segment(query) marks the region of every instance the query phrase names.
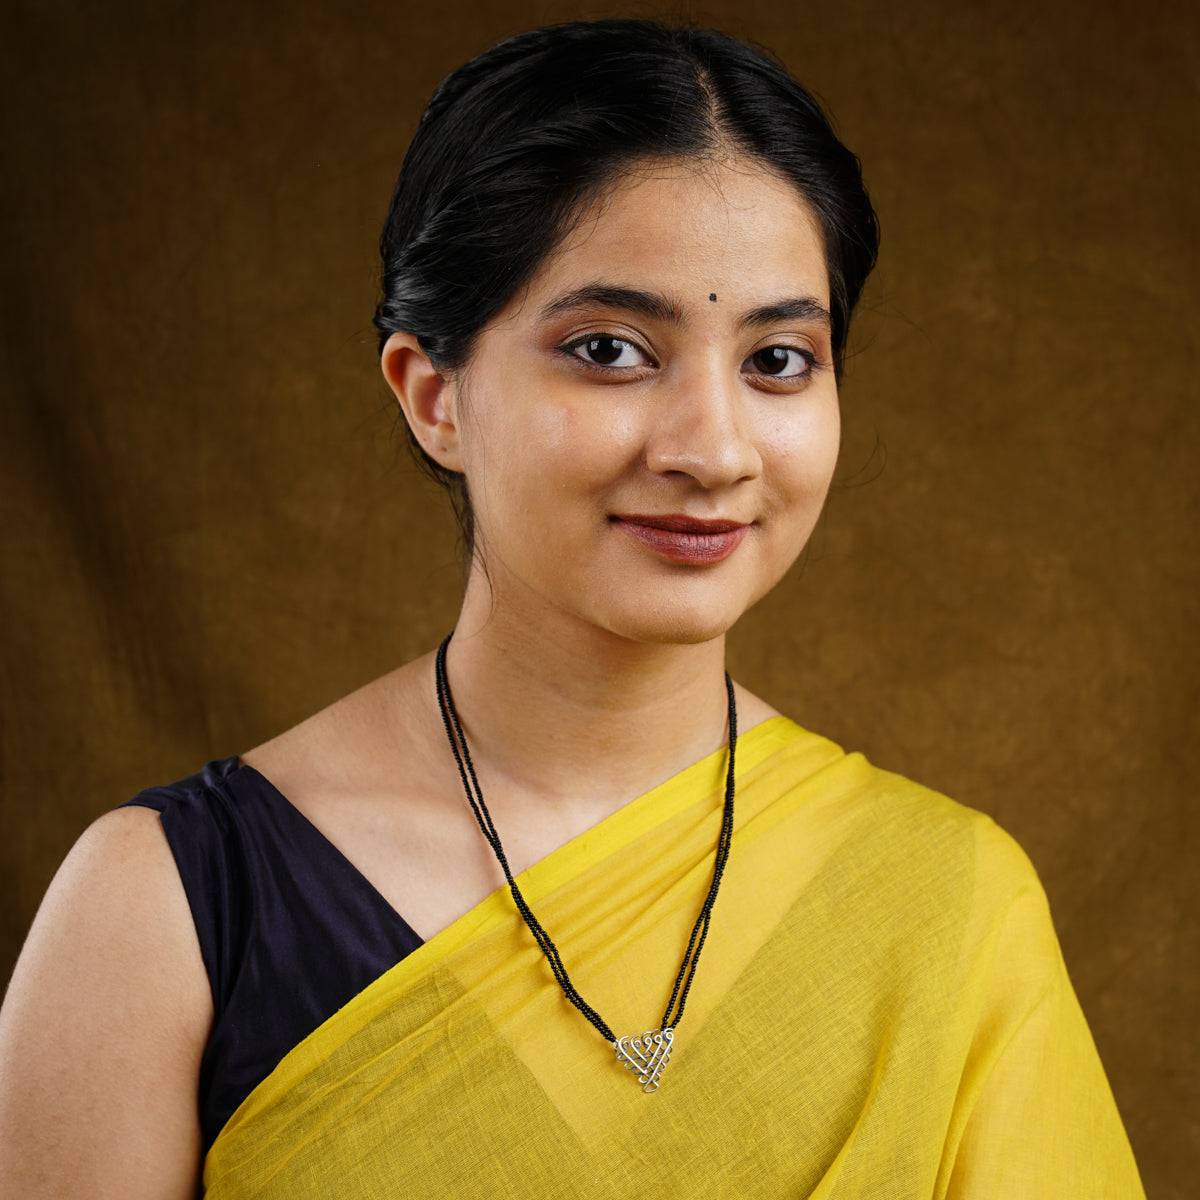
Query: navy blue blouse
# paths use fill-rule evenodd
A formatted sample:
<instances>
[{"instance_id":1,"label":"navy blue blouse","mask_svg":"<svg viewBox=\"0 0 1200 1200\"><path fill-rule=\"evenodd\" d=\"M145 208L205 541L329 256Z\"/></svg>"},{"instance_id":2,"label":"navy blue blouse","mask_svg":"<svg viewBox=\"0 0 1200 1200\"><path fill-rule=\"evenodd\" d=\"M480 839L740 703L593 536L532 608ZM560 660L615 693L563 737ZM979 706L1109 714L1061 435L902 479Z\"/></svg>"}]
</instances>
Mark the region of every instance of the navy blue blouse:
<instances>
[{"instance_id":1,"label":"navy blue blouse","mask_svg":"<svg viewBox=\"0 0 1200 1200\"><path fill-rule=\"evenodd\" d=\"M286 1053L370 983L423 943L421 938L379 892L322 832L259 772L235 756L207 761L199 771L170 784L149 787L117 807L136 805L157 809L190 905L213 994L215 1018L200 1066L199 1096L204 1155L242 1100L270 1073Z\"/></svg>"}]
</instances>

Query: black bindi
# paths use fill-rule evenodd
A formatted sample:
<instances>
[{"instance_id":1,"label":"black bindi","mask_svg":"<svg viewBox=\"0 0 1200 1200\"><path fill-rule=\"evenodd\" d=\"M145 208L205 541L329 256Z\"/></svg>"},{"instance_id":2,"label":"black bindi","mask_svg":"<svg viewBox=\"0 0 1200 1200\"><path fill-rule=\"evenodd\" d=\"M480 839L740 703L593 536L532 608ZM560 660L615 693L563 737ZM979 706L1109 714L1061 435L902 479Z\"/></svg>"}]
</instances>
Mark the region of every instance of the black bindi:
<instances>
[{"instance_id":1,"label":"black bindi","mask_svg":"<svg viewBox=\"0 0 1200 1200\"><path fill-rule=\"evenodd\" d=\"M709 300L715 302L717 298L715 293L709 293Z\"/></svg>"}]
</instances>

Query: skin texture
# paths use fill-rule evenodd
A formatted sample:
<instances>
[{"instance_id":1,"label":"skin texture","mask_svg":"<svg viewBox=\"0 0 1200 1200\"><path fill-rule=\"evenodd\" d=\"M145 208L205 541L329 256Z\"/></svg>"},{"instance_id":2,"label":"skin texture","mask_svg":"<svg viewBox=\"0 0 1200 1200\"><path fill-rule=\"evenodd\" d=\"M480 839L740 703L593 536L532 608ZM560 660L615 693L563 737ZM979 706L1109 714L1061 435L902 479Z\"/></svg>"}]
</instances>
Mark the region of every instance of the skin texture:
<instances>
[{"instance_id":1,"label":"skin texture","mask_svg":"<svg viewBox=\"0 0 1200 1200\"><path fill-rule=\"evenodd\" d=\"M464 378L442 380L409 333L394 333L382 353L382 372L425 450L443 465L466 474L475 508L478 549L487 559L492 585L473 563L446 668L475 762L486 761L490 780L567 805L586 777L592 797L624 798L723 744L726 736L725 632L786 573L807 543L828 494L840 444L840 416L828 328L818 321L791 319L739 333L734 320L744 310L785 297L810 294L828 308L829 292L819 227L796 188L750 160L727 159L712 167L664 162L633 176L583 220L560 249L485 330ZM665 562L608 521L617 512L683 513L755 523L732 556L698 567ZM688 319L684 329L628 311L595 307L539 323L539 311L552 297L595 280L672 294ZM809 350L821 365L814 373L798 352L778 365L760 353L774 345ZM573 361L555 349L586 333L624 339L575 348ZM759 721L775 710L741 692Z\"/></svg>"}]
</instances>

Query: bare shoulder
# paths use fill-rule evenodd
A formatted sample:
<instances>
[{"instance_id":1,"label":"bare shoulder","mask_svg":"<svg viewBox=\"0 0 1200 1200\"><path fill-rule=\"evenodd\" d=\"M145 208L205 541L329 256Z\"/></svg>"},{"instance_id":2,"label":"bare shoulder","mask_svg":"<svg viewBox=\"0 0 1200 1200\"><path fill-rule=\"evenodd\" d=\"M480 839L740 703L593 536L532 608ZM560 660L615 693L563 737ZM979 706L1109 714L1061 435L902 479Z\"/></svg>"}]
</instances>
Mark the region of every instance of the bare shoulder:
<instances>
[{"instance_id":1,"label":"bare shoulder","mask_svg":"<svg viewBox=\"0 0 1200 1200\"><path fill-rule=\"evenodd\" d=\"M238 759L278 784L286 794L300 796L347 790L369 790L372 782L363 776L375 765L402 759L412 768L422 753L423 742L414 734L410 703L418 695L427 675L432 679L431 655L424 655L384 674L328 704L296 724L241 754Z\"/></svg>"},{"instance_id":2,"label":"bare shoulder","mask_svg":"<svg viewBox=\"0 0 1200 1200\"><path fill-rule=\"evenodd\" d=\"M135 1198L193 1196L201 1141L197 1100L199 1065L212 1020L211 991L182 883L156 810L133 806L102 813L75 841L53 877L32 922L0 1007L0 1173L16 1195L31 1198L76 1194Z\"/></svg>"}]
</instances>

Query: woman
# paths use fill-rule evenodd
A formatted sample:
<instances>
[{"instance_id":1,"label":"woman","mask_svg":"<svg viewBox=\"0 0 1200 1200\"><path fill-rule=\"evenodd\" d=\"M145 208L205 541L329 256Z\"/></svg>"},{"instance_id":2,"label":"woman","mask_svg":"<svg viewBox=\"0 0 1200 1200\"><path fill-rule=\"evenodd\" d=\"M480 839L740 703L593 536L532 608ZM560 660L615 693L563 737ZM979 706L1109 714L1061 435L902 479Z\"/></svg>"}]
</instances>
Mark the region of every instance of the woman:
<instances>
[{"instance_id":1,"label":"woman","mask_svg":"<svg viewBox=\"0 0 1200 1200\"><path fill-rule=\"evenodd\" d=\"M442 643L258 747L136 796L92 824L59 872L30 934L3 1013L5 1170L20 1197L94 1193L97 1179L122 1197L352 1197L410 1196L1139 1197L1142 1187L1111 1092L1061 956L1043 888L1022 848L988 817L806 729L724 673L725 634L794 564L821 514L840 446L838 385L851 315L877 254L878 226L858 168L812 97L767 55L719 32L626 19L550 26L509 39L455 71L435 92L406 157L383 233L383 297L376 315L382 366L420 463L451 492L469 570L460 614Z\"/></svg>"}]
</instances>

